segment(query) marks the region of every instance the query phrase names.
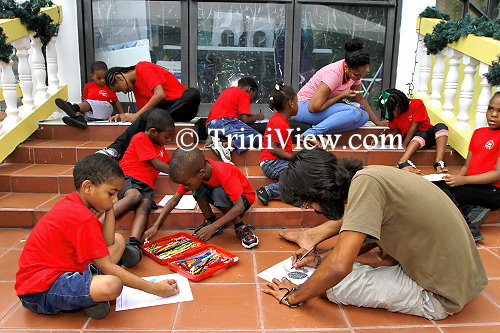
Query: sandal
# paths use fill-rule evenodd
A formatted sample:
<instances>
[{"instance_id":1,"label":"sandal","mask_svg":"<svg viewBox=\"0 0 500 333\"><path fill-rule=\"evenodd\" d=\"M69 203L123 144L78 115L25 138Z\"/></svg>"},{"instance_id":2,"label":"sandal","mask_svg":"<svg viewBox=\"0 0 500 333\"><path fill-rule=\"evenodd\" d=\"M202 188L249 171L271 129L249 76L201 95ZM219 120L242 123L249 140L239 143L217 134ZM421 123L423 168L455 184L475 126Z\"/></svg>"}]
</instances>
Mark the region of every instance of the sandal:
<instances>
[{"instance_id":1,"label":"sandal","mask_svg":"<svg viewBox=\"0 0 500 333\"><path fill-rule=\"evenodd\" d=\"M418 174L421 174L421 171L416 167L414 163L409 160L405 161L407 162L401 162L403 163L397 162L397 165L399 169L403 169L407 167L410 167L414 170L407 170L410 172Z\"/></svg>"},{"instance_id":2,"label":"sandal","mask_svg":"<svg viewBox=\"0 0 500 333\"><path fill-rule=\"evenodd\" d=\"M433 164L434 169L439 173L448 172L448 170L444 161L442 160L438 161ZM438 166L441 170L441 171L438 170Z\"/></svg>"}]
</instances>

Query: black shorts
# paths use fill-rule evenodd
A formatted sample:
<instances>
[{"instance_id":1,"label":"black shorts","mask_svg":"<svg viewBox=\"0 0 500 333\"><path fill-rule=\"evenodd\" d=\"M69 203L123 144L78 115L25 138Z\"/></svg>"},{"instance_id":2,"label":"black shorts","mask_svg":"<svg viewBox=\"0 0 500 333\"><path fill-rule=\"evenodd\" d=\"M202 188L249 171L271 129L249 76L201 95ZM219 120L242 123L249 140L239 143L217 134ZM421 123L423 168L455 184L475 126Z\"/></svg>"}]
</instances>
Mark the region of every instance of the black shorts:
<instances>
[{"instance_id":1,"label":"black shorts","mask_svg":"<svg viewBox=\"0 0 500 333\"><path fill-rule=\"evenodd\" d=\"M133 177L125 175L125 179L124 184L118 195L119 200L123 199L126 191L132 188L138 190L141 194L143 199L149 199L151 202L151 209L157 209L158 207L153 200L153 196L155 192L153 188L147 184Z\"/></svg>"},{"instance_id":2,"label":"black shorts","mask_svg":"<svg viewBox=\"0 0 500 333\"><path fill-rule=\"evenodd\" d=\"M207 201L211 204L218 208L232 208L234 205L227 194L224 191L222 187L212 187L204 183L201 183L199 188L193 191L193 196L195 199L199 198ZM241 195L244 205L244 212L246 212L251 206L244 193Z\"/></svg>"}]
</instances>

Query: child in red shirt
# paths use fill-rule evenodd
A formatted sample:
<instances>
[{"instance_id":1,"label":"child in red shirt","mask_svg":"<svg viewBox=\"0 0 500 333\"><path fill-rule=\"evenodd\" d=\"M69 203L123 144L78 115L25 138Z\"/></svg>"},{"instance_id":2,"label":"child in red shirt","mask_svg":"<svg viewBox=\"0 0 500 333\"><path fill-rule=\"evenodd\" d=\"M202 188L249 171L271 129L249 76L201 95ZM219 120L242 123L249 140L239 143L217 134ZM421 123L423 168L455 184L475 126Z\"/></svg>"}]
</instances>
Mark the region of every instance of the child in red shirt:
<instances>
[{"instance_id":1,"label":"child in red shirt","mask_svg":"<svg viewBox=\"0 0 500 333\"><path fill-rule=\"evenodd\" d=\"M274 180L278 180L280 175L288 166L288 161L292 156L292 135L289 122L290 117L295 116L298 111L298 102L295 90L290 86L286 86L281 82L275 83L275 89L270 96L269 105L269 109L277 111L269 120L264 137L263 148L259 163L266 176ZM256 190L256 195L263 204L267 206L269 201L280 196L279 182L271 184Z\"/></svg>"},{"instance_id":2,"label":"child in red shirt","mask_svg":"<svg viewBox=\"0 0 500 333\"><path fill-rule=\"evenodd\" d=\"M486 219L491 210L496 210L500 208L500 92L496 92L489 102L488 108L486 114L488 127L479 128L474 131L470 142L468 155L464 165L456 175L446 175L443 177L444 181L434 183L445 191L461 210L471 230L475 241L479 241L485 238L480 233L479 227Z\"/></svg>"},{"instance_id":3,"label":"child in red shirt","mask_svg":"<svg viewBox=\"0 0 500 333\"><path fill-rule=\"evenodd\" d=\"M68 115L62 118L63 122L67 125L83 129L87 127L87 120L107 120L113 113L114 106L121 115L123 112L122 105L118 100L115 92L108 88L104 80L105 74L108 69L106 64L101 61L97 61L91 64L91 72L90 76L93 81L88 83L84 86L84 90L82 98L84 102L76 104L72 104L60 98L55 99L55 104Z\"/></svg>"},{"instance_id":4,"label":"child in red shirt","mask_svg":"<svg viewBox=\"0 0 500 333\"><path fill-rule=\"evenodd\" d=\"M439 173L447 172L448 170L443 160L448 139L448 128L445 124L439 123L433 126L430 122L424 103L419 99L408 99L404 93L396 89L389 89L382 92L377 102L380 108L385 112L389 122L389 128L396 130L392 132L401 134L404 138L402 145L405 149L405 152L397 163L398 168L402 169L415 173L420 173L420 170L409 160L417 150L426 147L431 147L436 145L436 157L434 165L434 169Z\"/></svg>"},{"instance_id":5,"label":"child in red shirt","mask_svg":"<svg viewBox=\"0 0 500 333\"><path fill-rule=\"evenodd\" d=\"M208 240L214 235L220 233L225 225L234 224L236 234L245 248L252 248L258 245L259 241L257 236L252 232L253 226L243 223L241 219L245 213L255 201L255 194L248 180L235 165L227 163L213 161L205 158L202 152L197 148L190 150L184 150L178 147L174 152L171 159L169 176L172 181L180 185L176 193L166 204L157 220L151 228L145 232L147 239L152 238L156 233L170 213L179 202L184 194L191 190L205 218L205 222L197 228L193 234L201 240ZM209 204L211 204L221 210L224 215L218 221Z\"/></svg>"},{"instance_id":6,"label":"child in red shirt","mask_svg":"<svg viewBox=\"0 0 500 333\"><path fill-rule=\"evenodd\" d=\"M146 131L134 135L120 163L125 175L125 183L118 195L119 201L114 205L115 215L119 218L128 211L135 210L135 214L130 237L126 242L126 247L122 258L124 267L131 267L138 263L142 257L141 247L145 238L143 234L146 229L151 208L157 208L153 198L155 188L154 184L160 171L168 174L170 158L164 146L169 143L174 135L175 127L172 118L167 114L163 114L157 108L150 113L146 127Z\"/></svg>"},{"instance_id":7,"label":"child in red shirt","mask_svg":"<svg viewBox=\"0 0 500 333\"><path fill-rule=\"evenodd\" d=\"M230 152L234 147L238 155L252 147L257 148L262 140L262 135L250 126L248 126L258 120L263 120L265 115L261 113L256 115L251 113L250 108L250 101L257 95L258 91L257 84L253 78L249 77L244 77L238 81L238 87L230 87L225 89L219 96L211 109L206 122L207 133L210 137L207 147L210 146L215 154L225 162L231 162L231 157ZM228 138L231 141L225 142L221 142L220 137Z\"/></svg>"},{"instance_id":8,"label":"child in red shirt","mask_svg":"<svg viewBox=\"0 0 500 333\"><path fill-rule=\"evenodd\" d=\"M106 156L95 154L84 158L75 165L73 173L76 190L54 205L52 209L40 219L28 237L19 259L19 269L16 275L15 290L24 307L34 312L44 314L55 314L61 311L72 311L82 309L91 318L100 319L106 316L110 308L109 302L119 296L124 285L163 297L167 297L179 293L178 287L175 280L169 280L153 283L143 279L117 265L125 248L123 236L115 232L115 219L113 205L116 201L118 193L123 184L123 173L117 162ZM104 213L102 224L94 215Z\"/></svg>"},{"instance_id":9,"label":"child in red shirt","mask_svg":"<svg viewBox=\"0 0 500 333\"><path fill-rule=\"evenodd\" d=\"M164 114L169 114L175 122L186 122L192 120L197 114L200 102L200 94L198 90L194 88L186 89L173 74L161 67L150 62L143 61L138 63L134 66L126 67L114 67L108 70L105 77L106 84L111 90L128 94L129 92L133 92L139 110L135 113L130 113L120 114L110 118L110 121L133 122L111 145L99 151L99 153L103 153L114 158L119 159L125 151L132 137L139 132L144 132L148 116L152 108L162 109Z\"/></svg>"}]
</instances>

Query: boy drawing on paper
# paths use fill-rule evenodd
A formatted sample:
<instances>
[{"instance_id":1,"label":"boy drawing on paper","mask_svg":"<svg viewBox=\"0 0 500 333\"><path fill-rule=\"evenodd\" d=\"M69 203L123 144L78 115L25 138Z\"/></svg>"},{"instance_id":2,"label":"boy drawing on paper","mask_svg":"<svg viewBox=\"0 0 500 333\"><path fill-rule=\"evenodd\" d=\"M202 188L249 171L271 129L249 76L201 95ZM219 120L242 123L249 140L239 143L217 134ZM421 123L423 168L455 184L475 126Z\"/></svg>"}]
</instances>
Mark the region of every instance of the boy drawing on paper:
<instances>
[{"instance_id":1,"label":"boy drawing on paper","mask_svg":"<svg viewBox=\"0 0 500 333\"><path fill-rule=\"evenodd\" d=\"M130 210L135 210L130 238L126 240L126 247L122 258L124 267L131 267L138 263L142 257L141 245L144 238L143 234L146 229L151 208L157 208L153 198L155 188L154 184L160 172L168 173L170 158L164 146L169 143L174 135L175 126L172 117L155 108L149 115L146 125L146 131L134 135L120 163L125 175L125 183L118 195L119 200L114 206L115 216L119 218Z\"/></svg>"},{"instance_id":2,"label":"boy drawing on paper","mask_svg":"<svg viewBox=\"0 0 500 333\"><path fill-rule=\"evenodd\" d=\"M201 240L207 240L221 232L224 226L234 224L236 235L241 241L244 248L252 248L258 245L259 241L257 236L252 232L253 226L243 223L241 219L245 213L255 201L255 194L248 180L237 167L232 164L205 159L203 153L197 148L188 151L178 147L174 152L171 159L169 177L176 183L180 184L176 194L168 201L159 217L152 227L144 233L147 239L152 238L173 209L179 202L183 195L191 190L205 218L205 222L195 230L194 235ZM209 204L211 204L221 210L224 215L218 221Z\"/></svg>"},{"instance_id":3,"label":"boy drawing on paper","mask_svg":"<svg viewBox=\"0 0 500 333\"><path fill-rule=\"evenodd\" d=\"M24 307L34 312L44 314L55 314L62 311L72 311L82 309L92 319L102 319L108 314L110 307L109 301L114 300L121 292L124 285L163 297L167 297L179 293L178 287L175 280L166 280L156 283L146 281L117 265L125 248L124 238L115 232L115 219L113 205L117 200L117 195L123 185L123 173L117 162L111 158L100 154L94 154L84 158L75 164L73 173L76 190L60 201L36 224L26 242L19 260L19 269L16 275L15 289ZM104 213L104 218L102 223L94 216L99 213Z\"/></svg>"}]
</instances>

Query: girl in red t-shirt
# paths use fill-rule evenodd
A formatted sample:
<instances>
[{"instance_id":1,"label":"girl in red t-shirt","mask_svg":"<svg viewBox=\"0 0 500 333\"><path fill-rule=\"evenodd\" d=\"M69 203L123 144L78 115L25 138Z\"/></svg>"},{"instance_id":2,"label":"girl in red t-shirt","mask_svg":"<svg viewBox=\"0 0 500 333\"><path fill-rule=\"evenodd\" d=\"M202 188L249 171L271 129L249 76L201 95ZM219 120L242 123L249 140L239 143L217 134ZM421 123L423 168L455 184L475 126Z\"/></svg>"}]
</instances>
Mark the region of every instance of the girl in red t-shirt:
<instances>
[{"instance_id":1,"label":"girl in red t-shirt","mask_svg":"<svg viewBox=\"0 0 500 333\"><path fill-rule=\"evenodd\" d=\"M388 120L389 120L389 128L400 134L404 137L402 145L405 149L404 153L397 163L398 168L402 169L415 173L420 173L420 171L410 160L411 156L419 149L436 145L436 157L433 167L438 173L449 172L443 160L448 139L448 128L444 123L439 123L433 126L430 122L425 106L422 100L418 99L408 99L404 93L396 89L389 89L381 92L380 96L376 101Z\"/></svg>"},{"instance_id":2,"label":"girl in red t-shirt","mask_svg":"<svg viewBox=\"0 0 500 333\"><path fill-rule=\"evenodd\" d=\"M269 102L269 109L277 111L269 120L264 137L263 145L264 149L262 151L259 163L263 171L267 177L274 180L278 180L280 175L288 166L288 161L292 156L292 134L290 128L289 119L297 114L298 110L298 100L295 90L290 86L286 86L281 82L275 83L275 88L270 97ZM279 183L273 183L256 190L256 195L263 204L267 206L269 200L280 196Z\"/></svg>"}]
</instances>

